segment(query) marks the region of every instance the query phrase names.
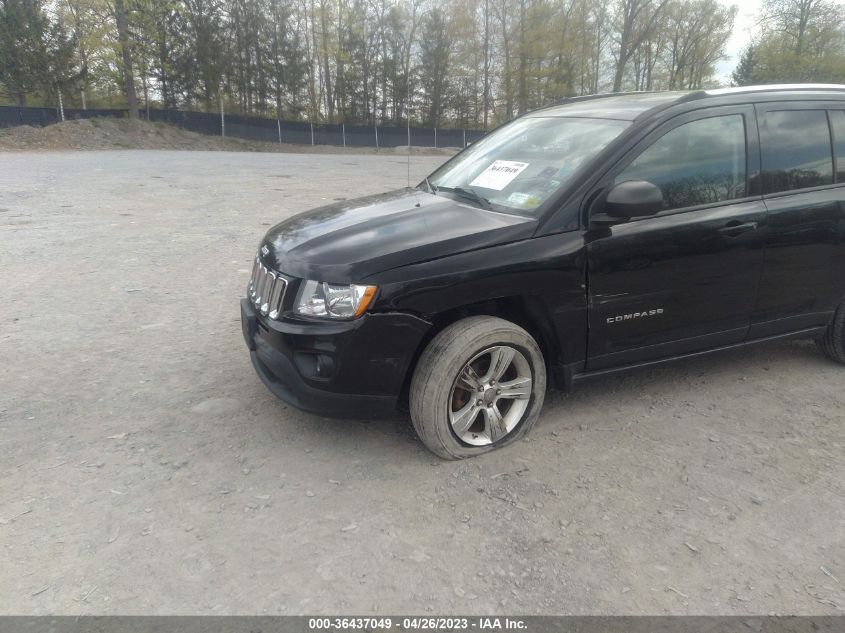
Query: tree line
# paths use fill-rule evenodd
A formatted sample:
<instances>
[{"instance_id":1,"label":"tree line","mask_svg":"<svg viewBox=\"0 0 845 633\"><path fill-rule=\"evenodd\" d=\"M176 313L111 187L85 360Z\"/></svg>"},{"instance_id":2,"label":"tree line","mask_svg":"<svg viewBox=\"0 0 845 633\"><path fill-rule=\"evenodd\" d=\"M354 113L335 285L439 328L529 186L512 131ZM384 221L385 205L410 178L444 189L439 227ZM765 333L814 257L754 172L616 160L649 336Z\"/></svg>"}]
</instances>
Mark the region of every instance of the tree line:
<instances>
[{"instance_id":1,"label":"tree line","mask_svg":"<svg viewBox=\"0 0 845 633\"><path fill-rule=\"evenodd\" d=\"M55 105L60 94L66 104L81 107L128 107L133 117L146 107L196 109L326 122L445 125L487 128L529 110L570 96L610 91L695 89L718 84L716 69L732 31L737 9L716 0L0 0L0 102ZM766 16L734 75L736 83L785 79L842 81L845 28L838 0L766 0Z\"/></svg>"},{"instance_id":2,"label":"tree line","mask_svg":"<svg viewBox=\"0 0 845 633\"><path fill-rule=\"evenodd\" d=\"M731 79L735 85L750 85L768 83L791 83L813 81L833 83L845 83L845 4L836 0L768 0L760 17L758 32L751 42L744 50Z\"/></svg>"}]
</instances>

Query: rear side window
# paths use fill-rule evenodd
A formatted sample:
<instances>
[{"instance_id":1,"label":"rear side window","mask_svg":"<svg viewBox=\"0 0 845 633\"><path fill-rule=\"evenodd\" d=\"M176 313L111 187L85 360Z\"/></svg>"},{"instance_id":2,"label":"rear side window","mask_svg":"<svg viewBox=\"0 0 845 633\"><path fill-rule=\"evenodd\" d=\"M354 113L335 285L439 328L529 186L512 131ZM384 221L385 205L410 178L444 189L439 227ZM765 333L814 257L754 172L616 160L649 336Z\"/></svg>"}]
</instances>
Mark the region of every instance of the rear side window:
<instances>
[{"instance_id":1,"label":"rear side window","mask_svg":"<svg viewBox=\"0 0 845 633\"><path fill-rule=\"evenodd\" d=\"M645 150L616 178L616 182L635 180L646 180L661 188L666 206L669 210L698 205L716 203L746 196L746 149L744 119L742 115L727 115L698 120L681 125L666 133Z\"/></svg>"},{"instance_id":2,"label":"rear side window","mask_svg":"<svg viewBox=\"0 0 845 633\"><path fill-rule=\"evenodd\" d=\"M834 154L836 158L836 167L837 173L836 182L841 183L845 182L845 111L829 111L834 140Z\"/></svg>"},{"instance_id":3,"label":"rear side window","mask_svg":"<svg viewBox=\"0 0 845 633\"><path fill-rule=\"evenodd\" d=\"M830 135L826 112L822 110L767 111L762 118L761 143L764 193L773 193L833 184L833 168Z\"/></svg>"}]
</instances>

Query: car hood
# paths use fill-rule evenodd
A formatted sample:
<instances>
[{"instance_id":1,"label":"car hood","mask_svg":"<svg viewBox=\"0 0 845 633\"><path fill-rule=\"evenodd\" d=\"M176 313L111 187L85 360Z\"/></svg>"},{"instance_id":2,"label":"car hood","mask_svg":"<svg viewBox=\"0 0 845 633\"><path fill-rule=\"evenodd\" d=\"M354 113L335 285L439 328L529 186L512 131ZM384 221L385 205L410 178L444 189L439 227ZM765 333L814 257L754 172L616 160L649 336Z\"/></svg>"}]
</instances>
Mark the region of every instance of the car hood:
<instances>
[{"instance_id":1,"label":"car hood","mask_svg":"<svg viewBox=\"0 0 845 633\"><path fill-rule=\"evenodd\" d=\"M530 237L536 228L536 219L487 210L448 198L412 189L403 189L374 196L339 202L302 213L285 220L269 230L262 244L263 262L287 275L339 283L352 283L361 281L373 274L405 265L438 258L443 256Z\"/></svg>"}]
</instances>

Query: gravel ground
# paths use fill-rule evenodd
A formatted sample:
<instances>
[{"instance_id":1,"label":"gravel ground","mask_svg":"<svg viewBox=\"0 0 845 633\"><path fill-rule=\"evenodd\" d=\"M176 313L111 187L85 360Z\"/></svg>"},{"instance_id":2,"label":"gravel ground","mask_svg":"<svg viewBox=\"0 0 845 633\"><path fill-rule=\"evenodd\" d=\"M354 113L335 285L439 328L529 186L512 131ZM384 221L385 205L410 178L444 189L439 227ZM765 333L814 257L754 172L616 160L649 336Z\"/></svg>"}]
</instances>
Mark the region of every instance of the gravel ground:
<instances>
[{"instance_id":1,"label":"gravel ground","mask_svg":"<svg viewBox=\"0 0 845 633\"><path fill-rule=\"evenodd\" d=\"M370 423L325 420L287 407L268 392L254 374L240 332L238 306L258 240L269 225L290 214L335 199L404 186L406 161L398 156L313 155L127 151L0 154L0 614L376 613L709 614L838 614L845 610L845 370L823 359L808 342L790 342L691 361L582 385L573 395L552 394L532 435L510 448L464 463L441 462L420 447L406 421ZM431 170L443 158L413 157L414 178Z\"/></svg>"}]
</instances>

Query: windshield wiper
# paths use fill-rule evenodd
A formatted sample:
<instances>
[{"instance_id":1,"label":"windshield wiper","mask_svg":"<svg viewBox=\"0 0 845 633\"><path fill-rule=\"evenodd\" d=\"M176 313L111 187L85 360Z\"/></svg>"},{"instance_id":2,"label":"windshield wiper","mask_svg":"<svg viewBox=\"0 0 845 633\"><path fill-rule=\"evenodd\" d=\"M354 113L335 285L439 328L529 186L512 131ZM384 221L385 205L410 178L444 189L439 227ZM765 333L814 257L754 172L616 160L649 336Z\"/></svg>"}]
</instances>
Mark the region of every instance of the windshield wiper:
<instances>
[{"instance_id":1,"label":"windshield wiper","mask_svg":"<svg viewBox=\"0 0 845 633\"><path fill-rule=\"evenodd\" d=\"M492 203L486 198L477 193L476 191L470 188L458 187L448 187L442 186L437 189L453 193L454 193L462 197L473 200L482 207L486 209L492 209Z\"/></svg>"},{"instance_id":2,"label":"windshield wiper","mask_svg":"<svg viewBox=\"0 0 845 633\"><path fill-rule=\"evenodd\" d=\"M428 176L426 176L424 180L430 192L436 195L438 188L431 183Z\"/></svg>"}]
</instances>

